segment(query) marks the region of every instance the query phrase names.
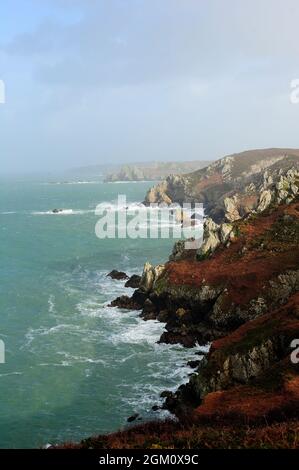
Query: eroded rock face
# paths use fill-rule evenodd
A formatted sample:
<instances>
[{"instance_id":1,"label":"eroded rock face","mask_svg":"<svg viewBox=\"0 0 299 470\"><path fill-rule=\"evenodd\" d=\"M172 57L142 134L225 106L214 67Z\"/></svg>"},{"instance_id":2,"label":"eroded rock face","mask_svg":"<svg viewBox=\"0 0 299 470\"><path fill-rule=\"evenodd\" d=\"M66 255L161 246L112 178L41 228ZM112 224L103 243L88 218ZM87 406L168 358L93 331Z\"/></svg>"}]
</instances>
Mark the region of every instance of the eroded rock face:
<instances>
[{"instance_id":1,"label":"eroded rock face","mask_svg":"<svg viewBox=\"0 0 299 470\"><path fill-rule=\"evenodd\" d=\"M141 276L135 274L131 276L125 284L125 287L132 288L136 289L139 288L140 283L141 279Z\"/></svg>"},{"instance_id":2,"label":"eroded rock face","mask_svg":"<svg viewBox=\"0 0 299 470\"><path fill-rule=\"evenodd\" d=\"M165 265L152 266L150 263L146 262L144 266L143 275L142 273L140 284L140 289L145 292L147 292L151 291L154 287L155 283L159 278L162 274L164 270Z\"/></svg>"},{"instance_id":3,"label":"eroded rock face","mask_svg":"<svg viewBox=\"0 0 299 470\"><path fill-rule=\"evenodd\" d=\"M114 300L113 300L109 306L110 307L117 307L121 309L136 310L137 310L141 309L141 305L134 299L131 297L125 295L121 295L123 296L118 297Z\"/></svg>"},{"instance_id":4,"label":"eroded rock face","mask_svg":"<svg viewBox=\"0 0 299 470\"><path fill-rule=\"evenodd\" d=\"M163 202L168 204L175 203L183 204L184 202L204 204L205 212L207 216L212 218L216 223L228 222L230 223L239 220L253 211L261 212L267 209L271 204L290 203L298 192L299 150L277 149L268 149L245 152L229 156L215 162L204 169L184 175L169 177L147 192L145 200L146 204Z\"/></svg>"},{"instance_id":5,"label":"eroded rock face","mask_svg":"<svg viewBox=\"0 0 299 470\"><path fill-rule=\"evenodd\" d=\"M239 212L238 205L238 199L237 195L236 195L232 197L228 197L224 199L225 213L225 218L230 222L234 222L242 218Z\"/></svg>"},{"instance_id":6,"label":"eroded rock face","mask_svg":"<svg viewBox=\"0 0 299 470\"><path fill-rule=\"evenodd\" d=\"M228 241L234 239L234 230L233 225L226 223L220 224L216 224L211 218L205 219L204 225L203 242L197 253L199 258L206 255L214 252L221 244L225 245Z\"/></svg>"},{"instance_id":7,"label":"eroded rock face","mask_svg":"<svg viewBox=\"0 0 299 470\"><path fill-rule=\"evenodd\" d=\"M111 277L112 279L119 280L127 280L128 278L127 274L124 272L113 269L108 275L107 273L107 277Z\"/></svg>"},{"instance_id":8,"label":"eroded rock face","mask_svg":"<svg viewBox=\"0 0 299 470\"><path fill-rule=\"evenodd\" d=\"M267 189L262 192L260 197L259 200L257 208L257 212L262 212L268 208L271 204L273 195L272 194L271 190Z\"/></svg>"}]
</instances>

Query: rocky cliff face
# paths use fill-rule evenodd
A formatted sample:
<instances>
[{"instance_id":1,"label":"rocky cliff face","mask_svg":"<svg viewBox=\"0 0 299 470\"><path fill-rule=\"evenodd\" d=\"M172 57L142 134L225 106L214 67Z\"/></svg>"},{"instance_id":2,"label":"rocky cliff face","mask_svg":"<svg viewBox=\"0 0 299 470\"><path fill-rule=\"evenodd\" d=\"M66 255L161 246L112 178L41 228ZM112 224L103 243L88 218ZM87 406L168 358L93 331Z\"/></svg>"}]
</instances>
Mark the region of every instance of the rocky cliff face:
<instances>
[{"instance_id":1,"label":"rocky cliff face","mask_svg":"<svg viewBox=\"0 0 299 470\"><path fill-rule=\"evenodd\" d=\"M220 413L224 416L227 410L219 405L219 394L226 390L232 390L232 395L223 397L229 401L230 413L244 415L248 403L254 408L256 397L260 396L265 416L284 413L295 406L299 409L299 389L298 366L290 362L290 343L295 338L299 338L299 248L299 195L289 198L290 181L288 177L283 186L285 204L281 203L276 188L271 195L271 203L262 211L256 211L245 218L228 223L217 224L210 219L206 222L204 243L200 253L190 251L187 255L178 245L170 261L156 268L146 263L140 287L132 297L140 301L141 316L145 319L157 319L166 323L166 330L159 341L170 343L181 343L189 348L197 343L204 345L213 342L208 358L202 361L197 372L186 386L181 387L175 395L170 395L166 400L166 407L179 414L190 412L189 406L196 407L196 416L205 417ZM247 402L239 406L240 392L245 394ZM260 415L256 410L255 420Z\"/></svg>"},{"instance_id":2,"label":"rocky cliff face","mask_svg":"<svg viewBox=\"0 0 299 470\"><path fill-rule=\"evenodd\" d=\"M105 178L105 182L128 181L154 181L161 180L171 174L180 174L197 170L210 164L210 161L187 161L183 162L152 162L127 165L123 165L112 173L107 174Z\"/></svg>"},{"instance_id":3,"label":"rocky cliff face","mask_svg":"<svg viewBox=\"0 0 299 470\"><path fill-rule=\"evenodd\" d=\"M167 392L165 406L180 418L180 423L156 423L83 442L82 447L110 446L125 447L156 445L169 447L194 444L199 447L212 446L227 433L224 446L277 447L282 438L278 437L277 425L283 435L283 447L288 447L285 436L294 435L290 445L298 448L299 384L299 352L295 361L291 359L293 339L299 339L299 196L298 167L299 151L273 149L229 156L192 175L170 177L147 194L147 202L206 202L210 217L205 220L203 243L199 250L185 250L184 241L176 242L168 263L154 267L146 262L139 286L132 296L116 299L114 305L141 310L142 319L156 319L165 323L165 330L159 342L182 344L187 347L211 344L209 353L201 362L187 384L180 387L175 393ZM271 435L274 442L268 442Z\"/></svg>"},{"instance_id":4,"label":"rocky cliff face","mask_svg":"<svg viewBox=\"0 0 299 470\"><path fill-rule=\"evenodd\" d=\"M246 162L241 155L227 157L215 163L205 170L192 175L172 177L148 193L147 202L197 202L208 201L209 218L205 220L203 243L199 250L185 250L183 241L177 242L168 263L155 267L146 263L140 286L129 301L137 304L144 319L157 319L167 324L159 342L180 343L187 347L211 343L210 353L201 362L189 382L173 394L167 393L165 406L180 417L186 415L197 426L210 421L225 424L234 422L259 425L279 421L286 423L299 416L299 356L297 362L291 360L291 342L299 337L299 151L268 150L247 154Z\"/></svg>"},{"instance_id":5,"label":"rocky cliff face","mask_svg":"<svg viewBox=\"0 0 299 470\"><path fill-rule=\"evenodd\" d=\"M250 151L225 157L213 163L204 169L191 173L183 175L170 176L147 192L145 204L166 202L183 204L184 202L204 204L206 215L210 217L216 222L232 222L240 219L254 211L261 212L274 202L290 202L298 192L299 150L281 149L267 149Z\"/></svg>"}]
</instances>

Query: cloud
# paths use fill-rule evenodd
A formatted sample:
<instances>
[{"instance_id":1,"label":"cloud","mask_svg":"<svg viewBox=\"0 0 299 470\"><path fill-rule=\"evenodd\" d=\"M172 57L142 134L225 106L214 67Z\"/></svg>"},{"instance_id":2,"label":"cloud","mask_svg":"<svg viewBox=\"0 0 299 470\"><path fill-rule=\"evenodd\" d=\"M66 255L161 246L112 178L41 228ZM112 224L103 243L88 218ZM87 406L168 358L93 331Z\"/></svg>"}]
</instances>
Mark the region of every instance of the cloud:
<instances>
[{"instance_id":1,"label":"cloud","mask_svg":"<svg viewBox=\"0 0 299 470\"><path fill-rule=\"evenodd\" d=\"M295 0L253 0L249 2L214 0L204 1L190 0L46 0L48 13L53 8L53 13L41 17L34 28L27 28L25 19L18 34L10 41L0 47L0 57L9 91L10 99L6 107L3 123L7 136L3 141L7 154L18 155L24 149L35 166L44 154L44 164L54 162L53 153L49 159L50 148L55 149L55 158L64 165L87 154L94 160L108 155L111 160L136 160L168 157L183 158L212 157L247 147L279 144L279 138L290 140L291 131L296 134L295 109L290 110L287 94L290 80L299 75L297 60L299 3ZM14 130L19 129L20 138L14 142L12 136L12 108L14 119ZM278 116L283 116L283 122L268 116L275 111ZM262 116L269 125L261 124ZM42 149L45 142L48 150Z\"/></svg>"}]
</instances>

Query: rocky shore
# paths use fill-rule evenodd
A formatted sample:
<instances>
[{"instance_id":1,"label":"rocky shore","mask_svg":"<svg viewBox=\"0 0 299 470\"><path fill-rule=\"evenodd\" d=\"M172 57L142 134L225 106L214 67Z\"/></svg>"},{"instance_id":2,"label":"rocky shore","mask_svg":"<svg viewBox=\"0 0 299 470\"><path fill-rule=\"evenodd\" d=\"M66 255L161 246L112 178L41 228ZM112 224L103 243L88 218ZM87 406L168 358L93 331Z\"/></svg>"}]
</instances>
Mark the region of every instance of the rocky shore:
<instances>
[{"instance_id":1,"label":"rocky shore","mask_svg":"<svg viewBox=\"0 0 299 470\"><path fill-rule=\"evenodd\" d=\"M159 181L171 174L181 174L194 171L198 169L203 168L211 162L207 160L205 161L199 161L167 162L152 162L131 164L123 165L113 172L106 175L104 181L111 183L121 181L129 182L130 181Z\"/></svg>"},{"instance_id":2,"label":"rocky shore","mask_svg":"<svg viewBox=\"0 0 299 470\"><path fill-rule=\"evenodd\" d=\"M169 178L148 193L145 202L175 202L203 200L207 205L203 244L198 250L185 250L182 240L175 246L169 261L165 265L152 266L146 262L141 278L136 281L137 287L132 296L123 296L114 300L111 305L122 308L137 309L144 320L155 319L165 323L165 330L159 342L182 344L187 347L211 344L209 354L194 365L194 371L188 383L180 387L175 393L165 392L165 407L179 418L179 422L150 423L108 436L102 436L80 443L81 448L87 445L100 448L112 447L116 444L125 447L152 447L167 448L171 446L183 449L188 441L199 447L263 447L267 441L269 447L296 447L299 425L299 354L294 354L291 342L299 337L299 151L284 151L272 149L260 154L258 150L250 154L226 157L193 176Z\"/></svg>"}]
</instances>

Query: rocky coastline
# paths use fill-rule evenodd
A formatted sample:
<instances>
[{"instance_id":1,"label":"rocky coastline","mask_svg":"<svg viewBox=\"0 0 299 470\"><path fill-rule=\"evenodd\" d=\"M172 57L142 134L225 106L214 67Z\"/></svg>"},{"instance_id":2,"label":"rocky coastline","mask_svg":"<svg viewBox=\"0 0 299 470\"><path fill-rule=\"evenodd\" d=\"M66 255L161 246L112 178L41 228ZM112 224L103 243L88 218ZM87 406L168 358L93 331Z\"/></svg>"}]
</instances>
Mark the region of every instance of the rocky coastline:
<instances>
[{"instance_id":1,"label":"rocky coastline","mask_svg":"<svg viewBox=\"0 0 299 470\"><path fill-rule=\"evenodd\" d=\"M216 447L222 431L225 435L223 445L246 447L263 445L266 435L272 436L270 447L280 446L283 433L290 432L290 441L286 446L293 446L299 429L299 361L291 360L293 339L299 338L299 151L271 150L255 151L246 155L239 154L219 160L206 169L187 176L170 177L148 192L145 202L204 202L207 208L202 246L196 250L185 250L183 241L177 242L167 264L155 266L146 263L141 277L131 281L136 289L132 296L123 296L114 300L111 305L124 309L139 310L144 321L154 319L165 323L165 331L158 342L179 343L187 347L211 344L209 353L193 364L194 370L188 383L173 393L164 391L165 407L178 418L178 422L167 421L154 425L150 423L107 436L103 436L82 442L79 446L106 448L121 444L125 447L149 447L157 445L161 448L169 448L172 434L173 446L183 448L189 438L199 447L205 447L205 443ZM234 427L237 422L239 427L239 434ZM211 434L216 442L211 442Z\"/></svg>"}]
</instances>

